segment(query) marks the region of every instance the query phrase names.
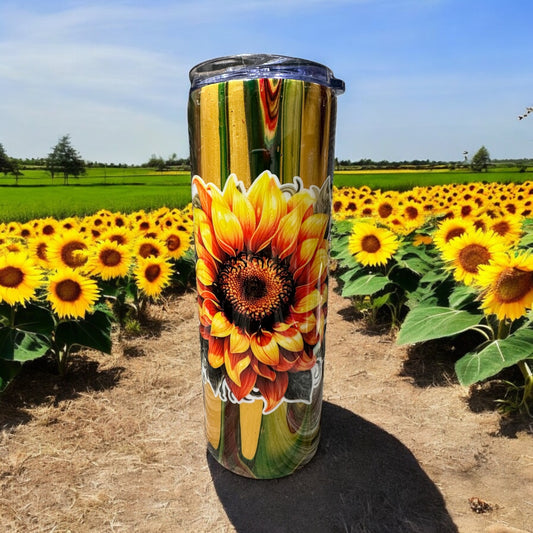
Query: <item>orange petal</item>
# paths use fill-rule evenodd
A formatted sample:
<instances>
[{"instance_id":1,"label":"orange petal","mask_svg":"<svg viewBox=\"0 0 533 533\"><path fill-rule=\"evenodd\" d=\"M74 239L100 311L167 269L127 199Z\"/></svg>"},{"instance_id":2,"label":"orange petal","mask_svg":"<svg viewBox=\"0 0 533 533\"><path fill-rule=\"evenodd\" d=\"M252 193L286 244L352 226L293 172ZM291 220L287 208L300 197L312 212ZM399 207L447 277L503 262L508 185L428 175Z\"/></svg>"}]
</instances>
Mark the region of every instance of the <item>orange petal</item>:
<instances>
[{"instance_id":1,"label":"orange petal","mask_svg":"<svg viewBox=\"0 0 533 533\"><path fill-rule=\"evenodd\" d=\"M201 242L211 257L215 258L217 261L221 262L225 259L224 253L220 246L218 245L212 225L209 221L201 222L198 227L198 231L200 236Z\"/></svg>"},{"instance_id":2,"label":"orange petal","mask_svg":"<svg viewBox=\"0 0 533 533\"><path fill-rule=\"evenodd\" d=\"M244 244L244 239L243 230L238 219L235 215L229 208L225 202L214 199L212 206L212 218L214 231L218 242L221 248L229 255L235 255L242 251Z\"/></svg>"},{"instance_id":3,"label":"orange petal","mask_svg":"<svg viewBox=\"0 0 533 533\"><path fill-rule=\"evenodd\" d=\"M271 332L262 332L254 333L250 339L250 346L255 357L261 362L268 365L276 365L279 361L279 347Z\"/></svg>"},{"instance_id":4,"label":"orange petal","mask_svg":"<svg viewBox=\"0 0 533 533\"><path fill-rule=\"evenodd\" d=\"M251 359L250 355L243 356L242 354L233 354L229 349L228 343L223 343L225 344L224 353L224 361L226 372L231 381L233 381L237 386L241 387L241 373L250 365Z\"/></svg>"},{"instance_id":5,"label":"orange petal","mask_svg":"<svg viewBox=\"0 0 533 533\"><path fill-rule=\"evenodd\" d=\"M291 313L291 319L296 322L301 333L308 333L316 328L316 319L315 315L313 311L308 311L310 312L300 314L296 313Z\"/></svg>"},{"instance_id":6,"label":"orange petal","mask_svg":"<svg viewBox=\"0 0 533 533\"><path fill-rule=\"evenodd\" d=\"M213 316L211 326L211 334L216 337L225 337L231 334L234 326L226 317L223 312L220 311Z\"/></svg>"},{"instance_id":7,"label":"orange petal","mask_svg":"<svg viewBox=\"0 0 533 533\"><path fill-rule=\"evenodd\" d=\"M263 377L271 381L273 381L276 377L276 372L269 366L264 364L259 361L254 357L252 359L251 365L254 370L258 375Z\"/></svg>"},{"instance_id":8,"label":"orange petal","mask_svg":"<svg viewBox=\"0 0 533 533\"><path fill-rule=\"evenodd\" d=\"M297 287L295 295L295 303L292 308L295 313L305 313L314 309L321 303L321 293L316 289L310 292L307 289L307 287Z\"/></svg>"},{"instance_id":9,"label":"orange petal","mask_svg":"<svg viewBox=\"0 0 533 533\"><path fill-rule=\"evenodd\" d=\"M192 185L196 187L202 208L206 213L211 213L211 196L208 191L205 183L202 178L198 176L194 176L192 180Z\"/></svg>"},{"instance_id":10,"label":"orange petal","mask_svg":"<svg viewBox=\"0 0 533 533\"><path fill-rule=\"evenodd\" d=\"M301 351L304 347L304 342L301 333L295 328L291 328L287 330L282 332L274 331L273 335L278 345L287 350L293 352L297 352Z\"/></svg>"},{"instance_id":11,"label":"orange petal","mask_svg":"<svg viewBox=\"0 0 533 533\"><path fill-rule=\"evenodd\" d=\"M218 368L224 364L224 341L211 336L209 339L208 354L208 361L211 367Z\"/></svg>"},{"instance_id":12,"label":"orange petal","mask_svg":"<svg viewBox=\"0 0 533 533\"><path fill-rule=\"evenodd\" d=\"M329 215L321 213L317 213L308 217L302 224L300 232L300 239L303 240L314 238L323 239L329 222Z\"/></svg>"},{"instance_id":13,"label":"orange petal","mask_svg":"<svg viewBox=\"0 0 533 533\"><path fill-rule=\"evenodd\" d=\"M255 211L249 199L238 190L236 190L232 200L232 210L240 222L242 229L246 246L250 247L251 238L256 229L256 216Z\"/></svg>"},{"instance_id":14,"label":"orange petal","mask_svg":"<svg viewBox=\"0 0 533 533\"><path fill-rule=\"evenodd\" d=\"M268 171L265 171L252 185L248 193L248 198L254 208L256 214L257 226L252 236L250 243L250 249L254 252L258 252L269 245L278 227L280 220L286 213L286 202L282 194L277 181Z\"/></svg>"},{"instance_id":15,"label":"orange petal","mask_svg":"<svg viewBox=\"0 0 533 533\"><path fill-rule=\"evenodd\" d=\"M316 253L312 261L307 268L301 269L298 271L299 275L296 279L299 285L303 285L312 284L317 285L325 281L328 271L328 266L329 258L327 250L324 248L319 248Z\"/></svg>"},{"instance_id":16,"label":"orange petal","mask_svg":"<svg viewBox=\"0 0 533 533\"><path fill-rule=\"evenodd\" d=\"M286 372L292 369L301 355L301 351L297 353L281 349L279 354L281 354L279 364L272 368L277 372Z\"/></svg>"},{"instance_id":17,"label":"orange petal","mask_svg":"<svg viewBox=\"0 0 533 533\"><path fill-rule=\"evenodd\" d=\"M216 279L217 272L213 270L207 262L202 259L198 259L196 263L196 276L204 285L208 286L213 284Z\"/></svg>"},{"instance_id":18,"label":"orange petal","mask_svg":"<svg viewBox=\"0 0 533 533\"><path fill-rule=\"evenodd\" d=\"M266 413L274 409L280 402L283 398L288 386L288 374L285 372L282 373L278 373L275 380L271 381L261 377L257 377L256 385L265 400L266 404L264 412Z\"/></svg>"},{"instance_id":19,"label":"orange petal","mask_svg":"<svg viewBox=\"0 0 533 533\"><path fill-rule=\"evenodd\" d=\"M250 347L250 338L240 327L234 326L231 332L230 337L230 351L234 353L242 353L247 351Z\"/></svg>"},{"instance_id":20,"label":"orange petal","mask_svg":"<svg viewBox=\"0 0 533 533\"><path fill-rule=\"evenodd\" d=\"M241 372L240 377L240 385L238 385L230 379L226 379L226 382L229 388L235 396L237 401L240 401L250 393L256 383L257 375L250 366Z\"/></svg>"},{"instance_id":21,"label":"orange petal","mask_svg":"<svg viewBox=\"0 0 533 533\"><path fill-rule=\"evenodd\" d=\"M316 250L320 242L319 239L306 239L298 246L295 252L291 258L291 270L294 274L295 278L299 276L303 268L312 260Z\"/></svg>"},{"instance_id":22,"label":"orange petal","mask_svg":"<svg viewBox=\"0 0 533 533\"><path fill-rule=\"evenodd\" d=\"M297 208L292 211L283 217L279 223L279 227L272 241L272 251L273 255L283 259L293 253L296 248L298 240L298 234L300 229L302 213L302 209Z\"/></svg>"},{"instance_id":23,"label":"orange petal","mask_svg":"<svg viewBox=\"0 0 533 533\"><path fill-rule=\"evenodd\" d=\"M311 194L307 191L300 191L290 197L287 203L289 211L299 206L303 208L303 212L305 212L314 204L314 200Z\"/></svg>"},{"instance_id":24,"label":"orange petal","mask_svg":"<svg viewBox=\"0 0 533 533\"><path fill-rule=\"evenodd\" d=\"M304 350L301 355L297 360L294 365L291 371L304 371L309 370L315 366L316 362L316 357L310 349L309 354Z\"/></svg>"}]
</instances>

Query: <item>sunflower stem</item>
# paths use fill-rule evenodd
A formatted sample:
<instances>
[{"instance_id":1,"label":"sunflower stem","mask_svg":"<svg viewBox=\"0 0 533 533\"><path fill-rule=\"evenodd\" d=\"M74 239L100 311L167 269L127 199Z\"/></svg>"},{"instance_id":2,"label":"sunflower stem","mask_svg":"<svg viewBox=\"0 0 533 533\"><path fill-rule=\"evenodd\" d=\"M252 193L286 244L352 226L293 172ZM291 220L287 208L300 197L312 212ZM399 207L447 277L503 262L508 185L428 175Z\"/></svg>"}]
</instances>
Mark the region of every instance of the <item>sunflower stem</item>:
<instances>
[{"instance_id":1,"label":"sunflower stem","mask_svg":"<svg viewBox=\"0 0 533 533\"><path fill-rule=\"evenodd\" d=\"M533 373L530 368L526 361L520 361L518 365L524 377L524 390L523 394L522 399L519 405L519 408L523 409L531 416L528 405L529 401L533 399Z\"/></svg>"},{"instance_id":2,"label":"sunflower stem","mask_svg":"<svg viewBox=\"0 0 533 533\"><path fill-rule=\"evenodd\" d=\"M506 338L509 334L511 326L511 322L508 320L504 319L499 321L498 325L497 334L497 339L502 339Z\"/></svg>"}]
</instances>

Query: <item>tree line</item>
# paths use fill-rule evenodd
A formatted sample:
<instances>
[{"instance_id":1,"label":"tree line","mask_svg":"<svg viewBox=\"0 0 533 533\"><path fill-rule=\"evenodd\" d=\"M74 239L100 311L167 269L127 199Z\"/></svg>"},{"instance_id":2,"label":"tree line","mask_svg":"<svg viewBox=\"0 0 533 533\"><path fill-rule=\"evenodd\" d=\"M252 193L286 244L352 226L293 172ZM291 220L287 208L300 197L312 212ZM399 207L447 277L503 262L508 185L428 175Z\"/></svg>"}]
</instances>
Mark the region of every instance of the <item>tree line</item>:
<instances>
[{"instance_id":1,"label":"tree line","mask_svg":"<svg viewBox=\"0 0 533 533\"><path fill-rule=\"evenodd\" d=\"M61 137L45 158L20 159L9 157L0 142L0 173L13 176L18 184L18 178L23 175L22 170L28 167L36 167L45 168L49 173L53 181L58 176L63 178L63 184L68 185L70 177L77 178L86 174L87 168L96 167L128 167L128 164L108 164L84 161L80 154L73 146L69 134ZM375 162L367 158L354 161L347 159L335 160L335 169L340 170L357 168L365 170L378 169L404 169L408 168L421 169L447 168L451 170L465 168L478 172L488 171L491 164L490 155L486 147L482 146L469 161L468 152L464 151L464 161L458 162L453 162L422 160L400 161L392 162L385 160ZM140 166L163 171L170 169L183 170L190 170L190 158L180 158L174 153L166 158L153 154L146 163ZM518 164L520 171L525 172L530 161L521 160Z\"/></svg>"}]
</instances>

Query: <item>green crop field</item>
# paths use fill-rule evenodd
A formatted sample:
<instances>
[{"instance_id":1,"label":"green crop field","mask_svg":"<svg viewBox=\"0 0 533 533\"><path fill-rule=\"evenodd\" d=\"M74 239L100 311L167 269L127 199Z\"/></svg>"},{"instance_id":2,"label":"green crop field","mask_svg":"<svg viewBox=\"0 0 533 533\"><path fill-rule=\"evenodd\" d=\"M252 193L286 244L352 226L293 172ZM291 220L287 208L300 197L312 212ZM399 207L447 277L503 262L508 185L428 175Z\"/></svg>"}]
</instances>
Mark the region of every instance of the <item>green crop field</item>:
<instances>
[{"instance_id":1,"label":"green crop field","mask_svg":"<svg viewBox=\"0 0 533 533\"><path fill-rule=\"evenodd\" d=\"M15 220L23 222L36 218L51 216L62 218L75 215L90 215L103 208L127 213L141 209L152 210L163 206L183 208L190 200L190 172L163 173L144 168L89 168L86 176L69 179L69 185L64 185L62 176L56 176L53 181L45 170L25 170L17 182L12 176L0 176L0 223ZM526 172L519 172L517 168L506 167L481 173L462 170L404 171L400 170L380 171L344 171L335 173L334 182L338 187L360 187L365 185L373 189L407 190L413 187L477 181L520 182L530 179L533 174Z\"/></svg>"}]
</instances>

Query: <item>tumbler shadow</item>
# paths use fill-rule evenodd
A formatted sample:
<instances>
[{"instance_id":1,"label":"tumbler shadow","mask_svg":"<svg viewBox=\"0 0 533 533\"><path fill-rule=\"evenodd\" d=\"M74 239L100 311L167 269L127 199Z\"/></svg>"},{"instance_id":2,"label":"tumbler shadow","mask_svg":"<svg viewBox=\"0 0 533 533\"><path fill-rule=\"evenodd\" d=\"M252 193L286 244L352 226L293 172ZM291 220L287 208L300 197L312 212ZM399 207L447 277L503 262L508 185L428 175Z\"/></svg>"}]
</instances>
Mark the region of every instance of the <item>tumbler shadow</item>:
<instances>
[{"instance_id":1,"label":"tumbler shadow","mask_svg":"<svg viewBox=\"0 0 533 533\"><path fill-rule=\"evenodd\" d=\"M343 532L358 533L449 533L458 531L446 509L443 497L409 450L397 439L377 426L341 407L324 402L320 443L317 453L310 463L288 477L271 480L254 480L236 475L222 467L208 453L208 463L217 493L232 524L238 532L315 533Z\"/></svg>"}]
</instances>

